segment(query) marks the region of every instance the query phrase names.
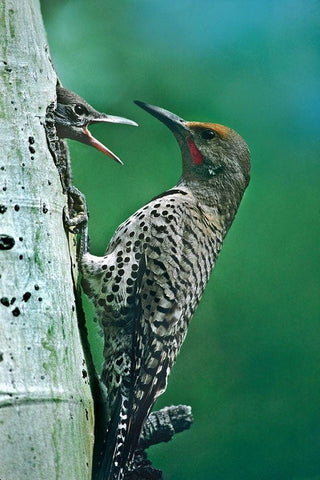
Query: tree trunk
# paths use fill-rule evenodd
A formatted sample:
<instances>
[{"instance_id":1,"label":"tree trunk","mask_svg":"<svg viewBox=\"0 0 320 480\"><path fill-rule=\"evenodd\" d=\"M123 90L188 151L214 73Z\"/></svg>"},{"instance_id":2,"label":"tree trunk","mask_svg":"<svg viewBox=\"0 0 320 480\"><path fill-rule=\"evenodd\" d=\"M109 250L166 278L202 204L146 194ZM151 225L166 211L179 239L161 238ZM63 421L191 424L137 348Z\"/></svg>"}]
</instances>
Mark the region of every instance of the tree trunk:
<instances>
[{"instance_id":1,"label":"tree trunk","mask_svg":"<svg viewBox=\"0 0 320 480\"><path fill-rule=\"evenodd\" d=\"M93 441L93 405L85 362L78 329L71 258L75 253L70 249L64 228L62 214L66 200L55 164L48 149L44 127L46 108L55 98L56 75L50 61L38 0L2 0L0 8L1 33L0 50L0 287L0 479L5 480L87 480L91 478L91 468Z\"/></svg>"}]
</instances>

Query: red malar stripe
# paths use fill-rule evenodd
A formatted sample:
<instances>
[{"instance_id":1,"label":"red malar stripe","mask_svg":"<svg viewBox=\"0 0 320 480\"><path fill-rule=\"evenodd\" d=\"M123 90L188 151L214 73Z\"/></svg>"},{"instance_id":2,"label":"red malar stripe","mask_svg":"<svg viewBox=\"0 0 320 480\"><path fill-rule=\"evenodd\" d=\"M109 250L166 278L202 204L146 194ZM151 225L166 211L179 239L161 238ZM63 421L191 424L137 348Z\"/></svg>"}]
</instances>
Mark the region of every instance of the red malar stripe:
<instances>
[{"instance_id":1,"label":"red malar stripe","mask_svg":"<svg viewBox=\"0 0 320 480\"><path fill-rule=\"evenodd\" d=\"M192 158L193 164L195 165L199 165L203 164L203 158L200 152L191 138L188 138L187 141L188 145Z\"/></svg>"}]
</instances>

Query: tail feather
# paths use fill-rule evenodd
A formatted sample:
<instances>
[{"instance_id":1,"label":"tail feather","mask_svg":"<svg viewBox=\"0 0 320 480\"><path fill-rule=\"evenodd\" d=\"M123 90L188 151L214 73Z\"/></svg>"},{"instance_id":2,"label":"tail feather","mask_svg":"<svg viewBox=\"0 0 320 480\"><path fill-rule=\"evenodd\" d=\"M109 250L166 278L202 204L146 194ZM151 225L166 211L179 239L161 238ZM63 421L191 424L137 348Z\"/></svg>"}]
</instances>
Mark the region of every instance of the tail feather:
<instances>
[{"instance_id":1,"label":"tail feather","mask_svg":"<svg viewBox=\"0 0 320 480\"><path fill-rule=\"evenodd\" d=\"M144 421L150 410L154 402L150 401L144 413L140 412L135 419L133 414L132 409L128 408L129 404L129 400L124 394L119 392L116 407L114 411L107 431L102 460L99 463L98 473L95 480L123 480L127 468L134 456L139 440Z\"/></svg>"},{"instance_id":2,"label":"tail feather","mask_svg":"<svg viewBox=\"0 0 320 480\"><path fill-rule=\"evenodd\" d=\"M128 413L128 402L127 397L123 392L119 391L118 397L116 403L108 428L104 445L103 457L99 466L98 473L95 480L122 480L124 476L124 470L126 462L122 463L122 454L126 436Z\"/></svg>"},{"instance_id":3,"label":"tail feather","mask_svg":"<svg viewBox=\"0 0 320 480\"><path fill-rule=\"evenodd\" d=\"M120 463L125 467L130 463L133 458L138 445L145 420L147 419L156 400L163 388L166 382L166 377L156 378L150 389L144 392L144 397L139 402L138 408L133 408L137 403L137 399L134 395L130 402L130 407L127 430L126 429L125 440L122 450ZM164 367L163 372L165 372L167 363L163 362Z\"/></svg>"}]
</instances>

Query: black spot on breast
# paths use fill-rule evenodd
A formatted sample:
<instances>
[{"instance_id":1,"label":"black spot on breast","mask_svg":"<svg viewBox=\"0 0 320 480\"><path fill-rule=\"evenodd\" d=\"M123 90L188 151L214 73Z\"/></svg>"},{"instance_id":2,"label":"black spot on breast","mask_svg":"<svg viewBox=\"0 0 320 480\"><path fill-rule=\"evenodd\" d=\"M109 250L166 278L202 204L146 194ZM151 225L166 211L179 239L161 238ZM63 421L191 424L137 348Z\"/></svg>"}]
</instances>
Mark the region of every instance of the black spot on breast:
<instances>
[{"instance_id":1,"label":"black spot on breast","mask_svg":"<svg viewBox=\"0 0 320 480\"><path fill-rule=\"evenodd\" d=\"M152 215L157 218L158 216L159 218L160 214L157 210L153 210L151 211L151 215Z\"/></svg>"},{"instance_id":2,"label":"black spot on breast","mask_svg":"<svg viewBox=\"0 0 320 480\"><path fill-rule=\"evenodd\" d=\"M168 231L167 227L163 225L154 225L155 230L159 233L167 233Z\"/></svg>"}]
</instances>

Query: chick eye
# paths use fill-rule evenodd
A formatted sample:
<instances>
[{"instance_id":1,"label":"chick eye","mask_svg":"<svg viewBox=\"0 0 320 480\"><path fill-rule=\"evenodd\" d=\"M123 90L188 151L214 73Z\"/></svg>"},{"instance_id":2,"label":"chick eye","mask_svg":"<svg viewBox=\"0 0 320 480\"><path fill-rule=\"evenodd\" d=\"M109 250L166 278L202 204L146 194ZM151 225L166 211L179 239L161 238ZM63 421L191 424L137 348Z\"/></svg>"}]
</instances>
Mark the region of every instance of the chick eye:
<instances>
[{"instance_id":1,"label":"chick eye","mask_svg":"<svg viewBox=\"0 0 320 480\"><path fill-rule=\"evenodd\" d=\"M204 130L203 130L201 134L202 138L208 140L213 139L216 135L215 131L210 129L206 129Z\"/></svg>"},{"instance_id":2,"label":"chick eye","mask_svg":"<svg viewBox=\"0 0 320 480\"><path fill-rule=\"evenodd\" d=\"M77 115L83 115L88 113L86 108L82 105L81 104L77 104L74 106L74 110Z\"/></svg>"}]
</instances>

